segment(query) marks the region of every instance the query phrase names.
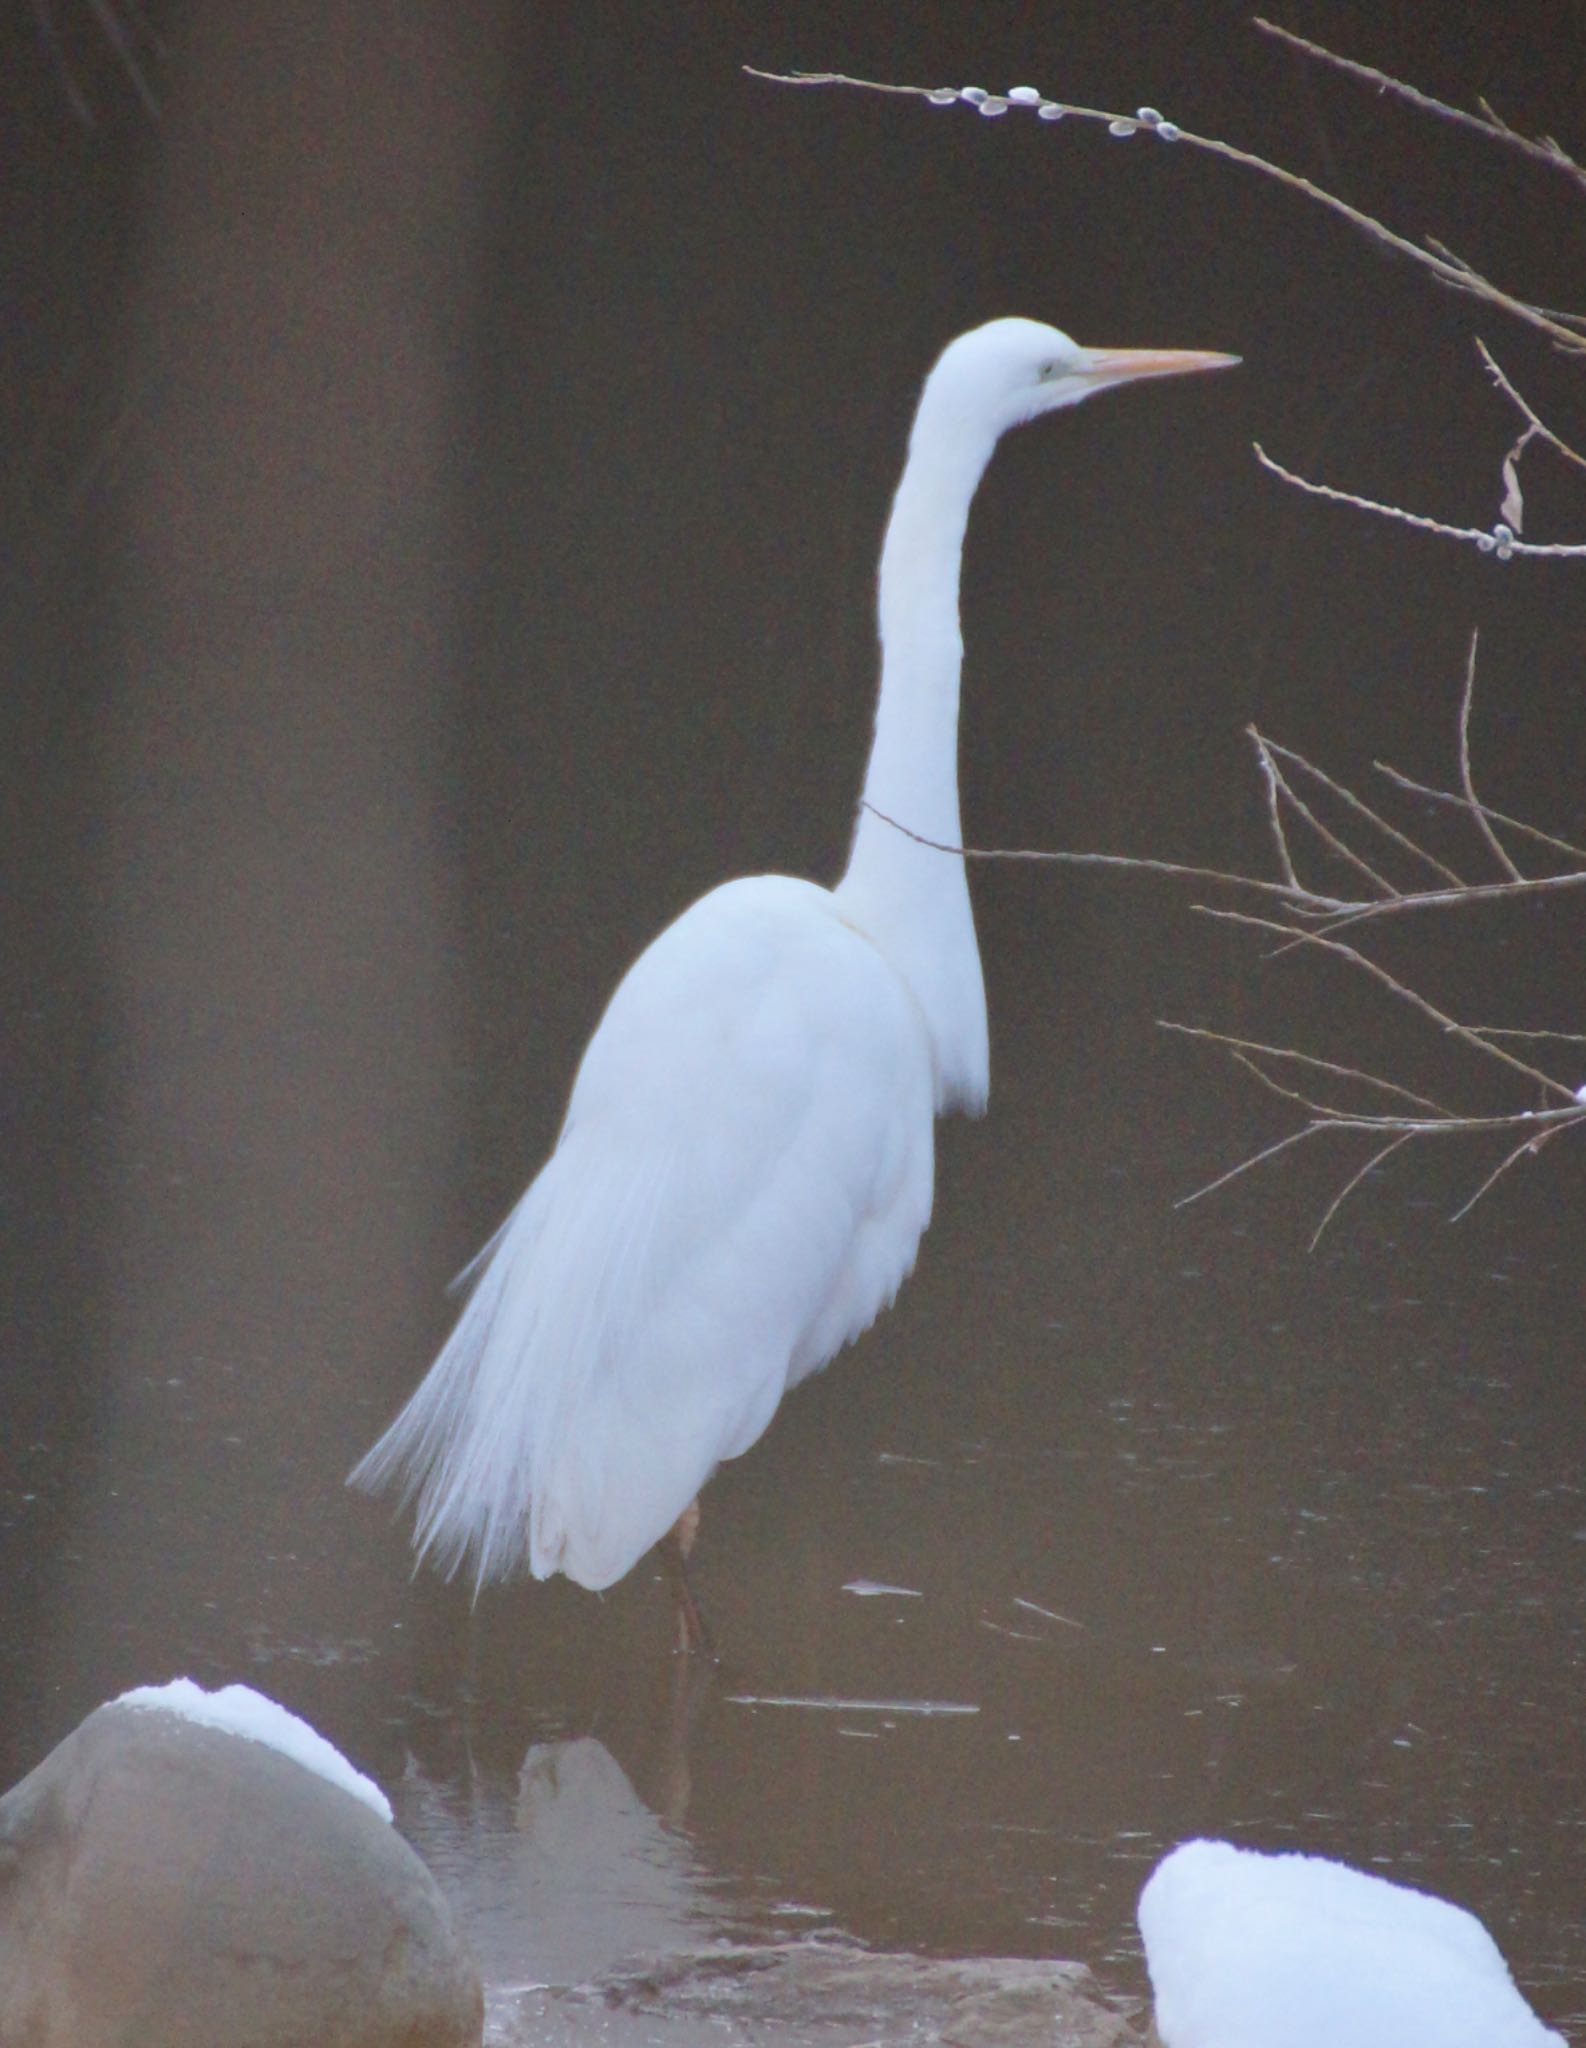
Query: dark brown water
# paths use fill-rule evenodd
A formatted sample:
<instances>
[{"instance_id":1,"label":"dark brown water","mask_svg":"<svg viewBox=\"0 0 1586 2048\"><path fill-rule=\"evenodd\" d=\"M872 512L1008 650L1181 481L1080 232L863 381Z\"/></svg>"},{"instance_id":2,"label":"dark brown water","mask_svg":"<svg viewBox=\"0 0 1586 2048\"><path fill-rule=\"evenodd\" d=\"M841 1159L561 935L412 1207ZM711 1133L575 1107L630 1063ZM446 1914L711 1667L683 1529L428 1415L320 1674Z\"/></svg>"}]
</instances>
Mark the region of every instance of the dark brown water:
<instances>
[{"instance_id":1,"label":"dark brown water","mask_svg":"<svg viewBox=\"0 0 1586 2048\"><path fill-rule=\"evenodd\" d=\"M1162 885L996 868L974 878L994 1023L992 1114L942 1130L938 1213L899 1305L709 1488L697 1568L724 1662L702 1677L670 1659L664 1592L645 1569L601 1600L559 1583L466 1596L410 1571L403 1528L340 1483L445 1335L446 1287L548 1147L580 1048L621 968L670 915L724 874L776 867L831 877L841 855L870 712L873 557L917 379L950 332L1016 307L1106 342L1241 348L1240 376L1048 424L999 453L969 537L964 787L970 836L1258 864L1262 821L1238 734L1252 717L1360 782L1378 755L1445 785L1468 629L1484 628L1476 758L1496 802L1581 839L1578 571L1468 559L1287 500L1252 469L1254 432L1329 472L1479 518L1510 427L1486 414L1462 310L1251 188L1108 144L1053 137L891 106L743 97L745 59L947 74L1080 71L1097 102L1200 96L1201 121L1325 170L1356 147L1359 106L1249 83L1242 14L1074 8L1061 53L937 9L906 51L821 14L723 10L711 33L512 23L370 50L360 11L325 11L347 61L258 70L242 12L170 8L175 107L157 137L96 72L109 124L81 133L36 67L18 130L60 213L53 233L7 189L9 248L41 308L4 372L27 472L1 502L7 538L7 1124L0 1528L0 1778L12 1782L102 1698L178 1674L271 1692L373 1773L463 1909L494 1986L566 1980L710 1933L838 1928L888 1947L1084 1958L1118 1989L1141 1988L1133 1902L1155 1857L1193 1833L1327 1852L1454 1897L1484 1917L1550 2022L1586 2025L1586 1790L1580 1714L1586 1561L1580 1161L1563 1141L1450 1226L1493 1154L1401 1154L1304 1250L1355 1154L1293 1154L1189 1210L1176 1199L1285 1130L1285 1110L1154 1026L1161 1015L1308 1045L1479 1106L1511 1095L1341 977L1213 932ZM1564 903L1511 920L1431 927L1395 945L1396 968L1477 1022L1579 1026L1579 917ZM1382 197L1515 244L1523 217L1538 280L1572 247L1541 194L1468 186L1438 141L1372 136ZM1427 84L1542 91L1496 6Z\"/></svg>"},{"instance_id":2,"label":"dark brown water","mask_svg":"<svg viewBox=\"0 0 1586 2048\"><path fill-rule=\"evenodd\" d=\"M1088 1195L1025 1205L1022 1245L987 1255L971 1208L995 1196L996 1119L948 1143L949 1189L921 1271L891 1318L786 1409L767 1439L709 1492L699 1580L725 1647L719 1674L693 1674L668 1655L665 1592L644 1570L601 1601L560 1584L489 1594L472 1615L458 1591L406 1580L406 1550L378 1508L340 1493L311 1421L215 1433L190 1393L205 1361L136 1385L131 1434L81 1470L41 1449L37 1498L6 1498L11 1551L47 1580L41 1662L8 1630L7 1667L48 1674L7 1727L16 1769L99 1698L136 1678L245 1679L306 1714L392 1791L401 1824L456 1895L495 1985L566 1981L715 1932L838 1927L889 1947L1081 1957L1120 1989L1140 1987L1133 1901L1155 1856L1196 1832L1332 1853L1459 1898L1489 1921L1543 2013L1566 2024L1582 2012L1580 1690L1586 1542L1579 1413L1559 1358L1580 1301L1564 1238L1523 1204L1457 1236L1403 1188L1371 1191L1370 1216L1307 1259L1272 1208L1175 1217L1123 1167Z\"/></svg>"}]
</instances>

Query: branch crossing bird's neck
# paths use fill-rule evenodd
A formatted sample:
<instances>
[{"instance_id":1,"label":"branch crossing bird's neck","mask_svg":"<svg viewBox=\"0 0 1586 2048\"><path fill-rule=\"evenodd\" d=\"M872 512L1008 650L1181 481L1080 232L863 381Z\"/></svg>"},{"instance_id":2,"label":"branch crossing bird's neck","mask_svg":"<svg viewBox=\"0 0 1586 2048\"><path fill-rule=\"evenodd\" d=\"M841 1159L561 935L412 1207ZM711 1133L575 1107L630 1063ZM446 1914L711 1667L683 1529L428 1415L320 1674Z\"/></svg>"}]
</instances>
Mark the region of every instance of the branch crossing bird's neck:
<instances>
[{"instance_id":1,"label":"branch crossing bird's neck","mask_svg":"<svg viewBox=\"0 0 1586 2048\"><path fill-rule=\"evenodd\" d=\"M874 736L849 865L835 893L841 913L873 940L908 982L928 1025L936 1058L938 1107L982 1108L989 1083L984 990L963 858L916 843L875 812L944 847L961 845L957 752L962 645L959 618L960 567L969 506L995 442L936 415L928 388L919 410L882 550L878 597L882 665Z\"/></svg>"}]
</instances>

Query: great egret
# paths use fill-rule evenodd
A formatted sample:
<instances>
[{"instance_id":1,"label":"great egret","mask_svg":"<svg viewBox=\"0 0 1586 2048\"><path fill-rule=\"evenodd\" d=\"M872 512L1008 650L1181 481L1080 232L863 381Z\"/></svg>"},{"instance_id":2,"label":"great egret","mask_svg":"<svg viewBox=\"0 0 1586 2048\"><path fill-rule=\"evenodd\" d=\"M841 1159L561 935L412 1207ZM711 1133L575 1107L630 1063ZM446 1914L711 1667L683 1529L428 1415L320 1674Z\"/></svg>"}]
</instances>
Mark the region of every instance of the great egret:
<instances>
[{"instance_id":1,"label":"great egret","mask_svg":"<svg viewBox=\"0 0 1586 2048\"><path fill-rule=\"evenodd\" d=\"M907 837L878 812L943 847L960 845L957 745L961 652L957 589L970 499L1003 431L1122 382L1210 369L1238 361L1220 353L1087 349L1049 325L1004 317L960 336L943 351L922 391L879 565L881 676L874 736L849 863L835 889L772 874L732 880L695 902L641 954L617 987L580 1064L556 1150L471 1270L474 1286L456 1328L409 1402L351 1474L351 1484L417 1494L415 1545L449 1574L468 1559L478 1587L524 1568L604 1589L665 1538L687 1646L704 1644L682 1566L697 1523L697 1495L718 1464L747 1450L764 1432L784 1393L865 1330L910 1272L932 1208L934 1115L983 1109L989 1085L985 996L962 857Z\"/></svg>"}]
</instances>

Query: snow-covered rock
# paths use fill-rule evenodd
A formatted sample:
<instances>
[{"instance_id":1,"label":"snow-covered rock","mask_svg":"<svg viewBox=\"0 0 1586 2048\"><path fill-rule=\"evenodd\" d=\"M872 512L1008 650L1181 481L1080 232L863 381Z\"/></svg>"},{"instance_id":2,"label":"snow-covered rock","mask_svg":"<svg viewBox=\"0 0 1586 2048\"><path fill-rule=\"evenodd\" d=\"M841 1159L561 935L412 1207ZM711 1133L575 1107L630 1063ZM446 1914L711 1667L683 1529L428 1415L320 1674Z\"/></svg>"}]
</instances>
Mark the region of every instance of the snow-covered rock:
<instances>
[{"instance_id":1,"label":"snow-covered rock","mask_svg":"<svg viewBox=\"0 0 1586 2048\"><path fill-rule=\"evenodd\" d=\"M134 2040L185 2048L471 2048L481 2040L482 2002L477 1969L429 1872L387 1821L383 1795L305 1724L242 1686L211 1695L181 1680L171 1688L145 1689L96 1710L0 1802L0 2041L36 2048L111 2048Z\"/></svg>"},{"instance_id":2,"label":"snow-covered rock","mask_svg":"<svg viewBox=\"0 0 1586 2048\"><path fill-rule=\"evenodd\" d=\"M266 1744L363 1801L386 1823L393 1819L391 1806L381 1789L359 1771L321 1734L280 1704L240 1683L209 1692L185 1677L160 1686L141 1687L125 1692L110 1705L175 1713L194 1722Z\"/></svg>"},{"instance_id":3,"label":"snow-covered rock","mask_svg":"<svg viewBox=\"0 0 1586 2048\"><path fill-rule=\"evenodd\" d=\"M1327 1859L1299 1854L1268 1855L1202 1839L1184 1844L1163 1859L1143 1888L1138 1911L1162 2048L1567 2048L1561 2036L1544 2026L1522 1998L1496 1945L1479 1919L1446 1901Z\"/></svg>"}]
</instances>

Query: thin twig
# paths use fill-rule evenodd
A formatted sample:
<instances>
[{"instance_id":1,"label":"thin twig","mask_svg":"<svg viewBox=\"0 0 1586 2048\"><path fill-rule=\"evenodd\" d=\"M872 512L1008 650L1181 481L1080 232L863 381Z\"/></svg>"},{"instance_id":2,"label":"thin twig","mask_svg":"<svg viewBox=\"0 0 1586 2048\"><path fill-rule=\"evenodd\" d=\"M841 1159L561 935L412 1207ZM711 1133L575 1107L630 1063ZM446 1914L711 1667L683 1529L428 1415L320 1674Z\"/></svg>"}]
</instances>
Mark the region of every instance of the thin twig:
<instances>
[{"instance_id":1,"label":"thin twig","mask_svg":"<svg viewBox=\"0 0 1586 2048\"><path fill-rule=\"evenodd\" d=\"M1495 823L1569 857L1586 861L1586 850L1483 803L1479 808ZM1383 762L1373 761L1373 769L1407 793L1464 810L1469 810L1468 800L1462 795L1420 783Z\"/></svg>"},{"instance_id":2,"label":"thin twig","mask_svg":"<svg viewBox=\"0 0 1586 2048\"><path fill-rule=\"evenodd\" d=\"M1563 457L1579 467L1586 468L1586 457L1562 440L1538 415L1504 372L1480 337L1475 337L1475 344L1486 368L1496 386L1514 404L1535 434L1546 441Z\"/></svg>"},{"instance_id":3,"label":"thin twig","mask_svg":"<svg viewBox=\"0 0 1586 2048\"><path fill-rule=\"evenodd\" d=\"M1484 1036L1505 1037L1554 1041L1573 1044L1586 1045L1586 1033L1534 1028L1491 1026L1471 1026Z\"/></svg>"},{"instance_id":4,"label":"thin twig","mask_svg":"<svg viewBox=\"0 0 1586 2048\"><path fill-rule=\"evenodd\" d=\"M1573 1113L1562 1111L1520 1113L1488 1118L1457 1118L1428 1122L1401 1120L1321 1116L1252 1154L1201 1187L1175 1200L1174 1207L1183 1208L1222 1188L1251 1169L1313 1137L1328 1132L1397 1133L1403 1142L1427 1136L1466 1136L1492 1131L1513 1131L1545 1116L1549 1121L1541 1130L1531 1129L1514 1151L1519 1154L1538 1149L1539 1145L1564 1130L1586 1124L1586 1108L1577 1108ZM1497 1175L1490 1176L1472 1200L1478 1200ZM1468 1201L1450 1220L1458 1220L1474 1204ZM1356 1174L1350 1185L1356 1185L1363 1176ZM1513 1161L1506 1157L1504 1168Z\"/></svg>"},{"instance_id":5,"label":"thin twig","mask_svg":"<svg viewBox=\"0 0 1586 2048\"><path fill-rule=\"evenodd\" d=\"M1462 1220L1509 1169L1534 1148L1527 1139L1510 1148L1491 1171L1480 1180L1472 1194L1449 1217L1450 1223Z\"/></svg>"},{"instance_id":6,"label":"thin twig","mask_svg":"<svg viewBox=\"0 0 1586 2048\"><path fill-rule=\"evenodd\" d=\"M1269 748L1253 727L1247 728L1255 742L1259 770L1262 778L1268 820L1278 860L1286 885L1298 894L1302 889L1290 850L1282 818L1275 761Z\"/></svg>"},{"instance_id":7,"label":"thin twig","mask_svg":"<svg viewBox=\"0 0 1586 2048\"><path fill-rule=\"evenodd\" d=\"M1551 306L1541 306L1541 310L1554 320L1572 325L1576 328L1586 330L1586 314L1566 310Z\"/></svg>"},{"instance_id":8,"label":"thin twig","mask_svg":"<svg viewBox=\"0 0 1586 2048\"><path fill-rule=\"evenodd\" d=\"M916 843L931 850L979 861L1042 863L1132 870L1253 890L1283 900L1296 909L1316 909L1324 913L1345 912L1357 907L1351 902L1319 895L1301 885L1277 882L1152 858L1040 848L975 848L939 841L915 830L863 798L860 807Z\"/></svg>"},{"instance_id":9,"label":"thin twig","mask_svg":"<svg viewBox=\"0 0 1586 2048\"><path fill-rule=\"evenodd\" d=\"M1264 1071L1256 1059L1231 1044L1228 1051L1234 1063L1247 1072L1263 1087L1281 1099L1291 1101L1317 1117L1330 1121L1343 1121L1349 1118L1350 1112L1335 1105L1316 1101L1299 1090L1288 1086Z\"/></svg>"},{"instance_id":10,"label":"thin twig","mask_svg":"<svg viewBox=\"0 0 1586 2048\"><path fill-rule=\"evenodd\" d=\"M1326 1206L1307 1247L1309 1251L1314 1251L1329 1224L1347 1199L1375 1169L1401 1148L1410 1143L1417 1133L1407 1130L1400 1133L1368 1157L1362 1166L1343 1183Z\"/></svg>"},{"instance_id":11,"label":"thin twig","mask_svg":"<svg viewBox=\"0 0 1586 2048\"><path fill-rule=\"evenodd\" d=\"M1478 902L1506 901L1567 888L1586 886L1586 872L1575 874L1523 879L1517 883L1462 884L1458 889L1420 892L1387 902L1367 902L1338 913L1299 907L1297 914L1316 916L1319 922L1305 936L1333 934L1379 920L1383 916L1402 910L1425 910L1465 906ZM1297 930L1293 935L1296 941L1301 935ZM1287 945L1278 951L1290 950Z\"/></svg>"},{"instance_id":12,"label":"thin twig","mask_svg":"<svg viewBox=\"0 0 1586 2048\"><path fill-rule=\"evenodd\" d=\"M1383 1077L1363 1073L1357 1078L1383 1091L1404 1095L1431 1112L1419 1117L1396 1111L1375 1112L1341 1107L1295 1087L1286 1086L1267 1073L1241 1047L1241 1041L1217 1033L1167 1026L1224 1046L1231 1060L1263 1084L1269 1091L1304 1108L1312 1119L1312 1127L1337 1127L1365 1133L1403 1133L1410 1136L1482 1133L1523 1129L1529 1142L1546 1132L1586 1121L1586 1103L1573 1099L1567 1107L1501 1111L1485 1114L1463 1114L1420 1098ZM1328 1065L1285 1047L1276 1056L1297 1058L1320 1067Z\"/></svg>"},{"instance_id":13,"label":"thin twig","mask_svg":"<svg viewBox=\"0 0 1586 2048\"><path fill-rule=\"evenodd\" d=\"M1461 884L1457 887L1403 894L1379 900L1347 900L1324 895L1305 886L1146 857L1040 848L980 848L948 843L918 832L863 798L860 807L914 842L930 850L974 861L1049 864L1126 870L1200 881L1275 897L1298 914L1361 923L1399 914L1476 902L1508 900L1586 886L1586 871L1486 884ZM1274 926L1292 937L1301 936L1288 927Z\"/></svg>"},{"instance_id":14,"label":"thin twig","mask_svg":"<svg viewBox=\"0 0 1586 2048\"><path fill-rule=\"evenodd\" d=\"M1489 1043L1388 972L1386 968L1354 948L1324 934L1296 928L1243 912L1198 904L1194 908L1205 916L1275 933L1289 943L1296 940L1335 955L1351 963L1439 1026L1441 1030L1505 1065L1578 1108L1573 1089L1498 1045Z\"/></svg>"},{"instance_id":15,"label":"thin twig","mask_svg":"<svg viewBox=\"0 0 1586 2048\"><path fill-rule=\"evenodd\" d=\"M1305 1126L1268 1145L1189 1194L1176 1198L1173 1204L1174 1208L1184 1208L1219 1190L1255 1167L1293 1147L1324 1129L1345 1128L1340 1124L1317 1123Z\"/></svg>"},{"instance_id":16,"label":"thin twig","mask_svg":"<svg viewBox=\"0 0 1586 2048\"><path fill-rule=\"evenodd\" d=\"M1475 115L1438 99L1380 70L1332 51L1262 17L1254 17L1253 25L1260 31L1306 54L1450 123L1477 132L1571 177L1578 184L1586 188L1586 171L1550 138L1539 142L1519 133L1502 121L1482 101L1483 114Z\"/></svg>"},{"instance_id":17,"label":"thin twig","mask_svg":"<svg viewBox=\"0 0 1586 2048\"><path fill-rule=\"evenodd\" d=\"M1430 256L1443 268L1437 273L1441 281L1471 296L1497 304L1502 295L1495 296L1491 281L1468 260L1434 235L1427 234L1424 239ZM1578 331L1583 323L1583 316L1575 313L1555 312L1527 301L1532 312L1556 326L1563 332L1577 334L1577 344L1569 353L1580 353Z\"/></svg>"},{"instance_id":18,"label":"thin twig","mask_svg":"<svg viewBox=\"0 0 1586 2048\"><path fill-rule=\"evenodd\" d=\"M1396 898L1402 893L1325 825L1299 795L1270 757L1264 769L1270 782L1328 850L1376 887L1383 898ZM1266 743L1255 734L1257 747L1267 753Z\"/></svg>"},{"instance_id":19,"label":"thin twig","mask_svg":"<svg viewBox=\"0 0 1586 2048\"><path fill-rule=\"evenodd\" d=\"M1524 879L1496 834L1475 792L1470 759L1469 726L1474 690L1479 629L1472 628L1458 714L1458 759L1461 785L1477 829L1508 878L1517 882Z\"/></svg>"},{"instance_id":20,"label":"thin twig","mask_svg":"<svg viewBox=\"0 0 1586 2048\"><path fill-rule=\"evenodd\" d=\"M1466 885L1458 874L1408 836L1383 818L1345 786L1336 782L1317 766L1299 753L1257 734L1253 726L1246 729L1274 754L1293 763L1311 776L1337 799L1403 851L1428 866L1454 889L1462 888ZM1394 891L1397 896L1406 892Z\"/></svg>"},{"instance_id":21,"label":"thin twig","mask_svg":"<svg viewBox=\"0 0 1586 2048\"><path fill-rule=\"evenodd\" d=\"M1467 1215L1497 1181L1519 1160L1528 1155L1535 1156L1546 1142L1567 1125L1559 1123L1523 1140L1512 1148L1480 1183L1468 1199L1450 1218L1450 1222L1457 1222Z\"/></svg>"},{"instance_id":22,"label":"thin twig","mask_svg":"<svg viewBox=\"0 0 1586 2048\"><path fill-rule=\"evenodd\" d=\"M1323 1100L1281 1082L1230 1040L1228 1044L1229 1058L1273 1094L1306 1110L1316 1124L1340 1125L1355 1129L1402 1131L1414 1137L1428 1130L1466 1121L1456 1114L1430 1104L1434 1114L1429 1118L1412 1119L1401 1113L1368 1113L1350 1109ZM1395 1084L1370 1075L1361 1078L1384 1090L1395 1090Z\"/></svg>"},{"instance_id":23,"label":"thin twig","mask_svg":"<svg viewBox=\"0 0 1586 2048\"><path fill-rule=\"evenodd\" d=\"M1505 529L1497 533L1474 527L1460 527L1301 477L1271 458L1258 443L1252 443L1257 459L1270 473L1307 494L1351 506L1439 536L1474 544L1483 552L1495 552L1500 560L1512 555L1577 559L1586 557L1586 543L1530 543Z\"/></svg>"},{"instance_id":24,"label":"thin twig","mask_svg":"<svg viewBox=\"0 0 1586 2048\"><path fill-rule=\"evenodd\" d=\"M1247 727L1261 774L1275 855L1287 879L1276 883L1162 861L1020 849L1001 852L948 846L926 838L877 810L874 815L928 847L973 858L1047 859L1202 878L1235 887L1256 887L1280 906L1271 917L1197 904L1202 914L1271 934L1282 942L1278 951L1314 945L1360 970L1451 1038L1537 1087L1556 1107L1466 1116L1389 1078L1302 1051L1161 1019L1161 1028L1216 1045L1262 1089L1304 1111L1306 1121L1178 1200L1184 1207L1323 1131L1356 1132L1375 1141L1370 1155L1330 1197L1311 1239L1313 1249L1341 1209L1378 1165L1420 1138L1503 1133L1511 1142L1503 1157L1449 1220L1460 1220L1519 1159L1537 1152L1562 1130L1586 1125L1586 1096L1505 1047L1504 1041L1586 1045L1586 1034L1464 1024L1336 934L1349 925L1408 910L1515 898L1586 885L1586 870L1526 878L1507 854L1487 821L1494 821L1572 857L1586 859L1581 851L1491 809L1476 795L1470 741L1478 642L1472 637L1456 715L1461 794L1428 790L1376 764L1397 785L1467 813L1505 872L1501 881L1473 884L1454 879L1449 887L1352 903L1321 896L1299 881L1285 823L1285 806L1376 886L1389 886L1300 799L1282 764L1288 763L1401 849L1452 877L1432 855L1302 755ZM1396 1106L1385 1113L1356 1111L1320 1097L1303 1084L1306 1075L1322 1075L1382 1093ZM1299 1070L1302 1079L1292 1084L1268 1069L1267 1063ZM1317 917L1329 920L1323 929L1285 920Z\"/></svg>"},{"instance_id":25,"label":"thin twig","mask_svg":"<svg viewBox=\"0 0 1586 2048\"><path fill-rule=\"evenodd\" d=\"M1167 1031L1269 1058L1290 1060L1342 1079L1356 1081L1398 1096L1437 1115L1454 1116L1444 1106L1397 1083L1356 1068L1345 1066L1293 1048L1277 1047L1228 1035L1202 1027L1194 1027L1167 1020L1158 1020L1158 1027ZM1271 1086L1270 1077L1263 1077Z\"/></svg>"}]
</instances>

